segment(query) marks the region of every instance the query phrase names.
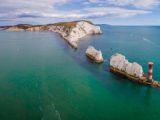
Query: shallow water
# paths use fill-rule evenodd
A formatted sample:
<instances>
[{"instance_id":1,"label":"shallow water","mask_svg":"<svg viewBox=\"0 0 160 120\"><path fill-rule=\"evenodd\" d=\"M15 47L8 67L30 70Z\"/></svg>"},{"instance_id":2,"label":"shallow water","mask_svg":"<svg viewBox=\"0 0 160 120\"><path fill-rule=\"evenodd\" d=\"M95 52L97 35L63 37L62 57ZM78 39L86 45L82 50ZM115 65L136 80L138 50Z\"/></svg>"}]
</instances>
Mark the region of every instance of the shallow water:
<instances>
[{"instance_id":1,"label":"shallow water","mask_svg":"<svg viewBox=\"0 0 160 120\"><path fill-rule=\"evenodd\" d=\"M79 49L75 50L70 48L63 39L54 33L48 32L10 32L0 31L0 120L70 120L129 120L133 120L137 119L142 120L156 120L160 119L160 90L158 89L140 85L130 81L125 78L110 73L108 67L110 56L115 53L118 52L123 54L132 62L136 61L143 66L145 73L147 73L147 62L151 61L155 62L153 79L160 80L160 73L159 75L160 67L160 40L159 42L160 34L160 27L143 27L101 26L103 31L102 35L84 37L84 41L79 42ZM85 51L88 45L92 45L101 50L105 59L104 63L99 65L95 64L86 58Z\"/></svg>"}]
</instances>

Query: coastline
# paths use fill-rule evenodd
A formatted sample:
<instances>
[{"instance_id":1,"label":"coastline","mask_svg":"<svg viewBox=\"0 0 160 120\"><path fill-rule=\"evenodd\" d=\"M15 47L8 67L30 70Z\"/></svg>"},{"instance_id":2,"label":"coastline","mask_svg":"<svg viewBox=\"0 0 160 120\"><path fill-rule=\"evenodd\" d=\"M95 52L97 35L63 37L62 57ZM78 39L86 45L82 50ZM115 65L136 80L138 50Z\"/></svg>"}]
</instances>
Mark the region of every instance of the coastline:
<instances>
[{"instance_id":1,"label":"coastline","mask_svg":"<svg viewBox=\"0 0 160 120\"><path fill-rule=\"evenodd\" d=\"M79 21L63 22L51 24L43 25L38 25L22 24L17 25L13 26L2 26L5 28L2 30L18 32L25 31L32 31L30 32L39 31L49 31L59 33L60 36L68 42L70 46L76 49L78 48L78 42L84 37L88 35L92 35L101 34L102 32L99 26L97 26L91 22L89 21L81 20Z\"/></svg>"},{"instance_id":2,"label":"coastline","mask_svg":"<svg viewBox=\"0 0 160 120\"><path fill-rule=\"evenodd\" d=\"M65 38L63 33L59 32L59 30L57 31L53 31L59 34L63 39L67 41L70 46L74 48L78 48L76 47L71 43L69 42L71 41L69 41ZM132 79L138 81L140 80L137 78L135 78L132 76L125 75L127 78ZM147 82L145 83L146 82L141 82L142 84L146 84L147 86L147 84L151 86L157 86L157 85L158 84L160 83L155 83L156 84L152 85L151 84ZM93 56L91 56L87 54L87 57L91 58L93 60L94 62L94 60ZM100 61L96 61L96 63L101 63L101 61L99 62ZM37 31L39 30L34 30ZM121 74L124 75L123 73ZM56 30L57 30L57 29L56 28ZM66 34L66 33L65 32L65 34ZM84 35L84 37L85 37L85 36ZM82 38L83 38L83 37L82 36ZM119 71L119 73L120 73L120 72ZM139 83L140 83L140 82L139 81ZM159 85L158 86L159 87Z\"/></svg>"}]
</instances>

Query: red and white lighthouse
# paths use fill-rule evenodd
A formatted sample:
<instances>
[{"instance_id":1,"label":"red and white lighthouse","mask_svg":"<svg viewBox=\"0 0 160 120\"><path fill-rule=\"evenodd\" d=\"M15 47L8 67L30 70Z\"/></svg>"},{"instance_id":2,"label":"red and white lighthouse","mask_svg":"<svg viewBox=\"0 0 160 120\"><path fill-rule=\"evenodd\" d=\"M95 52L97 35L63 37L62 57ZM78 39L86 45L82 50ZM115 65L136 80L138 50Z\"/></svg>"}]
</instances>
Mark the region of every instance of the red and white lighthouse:
<instances>
[{"instance_id":1,"label":"red and white lighthouse","mask_svg":"<svg viewBox=\"0 0 160 120\"><path fill-rule=\"evenodd\" d=\"M153 65L154 63L153 62L149 62L148 65L148 80L150 81L154 80L152 78L153 69Z\"/></svg>"}]
</instances>

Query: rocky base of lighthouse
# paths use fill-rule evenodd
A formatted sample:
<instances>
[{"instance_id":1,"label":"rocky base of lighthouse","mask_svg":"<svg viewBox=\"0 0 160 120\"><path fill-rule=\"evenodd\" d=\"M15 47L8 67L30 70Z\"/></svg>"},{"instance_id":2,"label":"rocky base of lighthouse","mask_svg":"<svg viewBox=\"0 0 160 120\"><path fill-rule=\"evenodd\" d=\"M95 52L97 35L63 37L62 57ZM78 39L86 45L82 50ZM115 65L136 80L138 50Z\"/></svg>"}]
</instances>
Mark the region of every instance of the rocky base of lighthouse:
<instances>
[{"instance_id":1,"label":"rocky base of lighthouse","mask_svg":"<svg viewBox=\"0 0 160 120\"><path fill-rule=\"evenodd\" d=\"M126 69L128 65L128 62L123 62L126 60L124 56L120 54L116 54L111 57L112 59L110 61L110 71L117 74L121 75L129 79L130 80L134 81L141 84L150 86L155 87L160 87L160 82L153 80L149 80L147 76L143 74L143 70L138 70L137 71L141 71L140 74L138 74L140 72L137 72L136 73L136 69L142 69L141 67L135 69L134 66L131 67L132 66L128 66L130 67L129 69L132 69L133 72L129 72L125 71L128 70ZM122 57L123 57L123 60L119 58ZM116 58L115 56L120 56ZM130 73L134 73L134 74L130 74ZM113 58L114 56L114 60ZM122 66L124 67L121 67ZM136 74L137 73L137 75Z\"/></svg>"}]
</instances>

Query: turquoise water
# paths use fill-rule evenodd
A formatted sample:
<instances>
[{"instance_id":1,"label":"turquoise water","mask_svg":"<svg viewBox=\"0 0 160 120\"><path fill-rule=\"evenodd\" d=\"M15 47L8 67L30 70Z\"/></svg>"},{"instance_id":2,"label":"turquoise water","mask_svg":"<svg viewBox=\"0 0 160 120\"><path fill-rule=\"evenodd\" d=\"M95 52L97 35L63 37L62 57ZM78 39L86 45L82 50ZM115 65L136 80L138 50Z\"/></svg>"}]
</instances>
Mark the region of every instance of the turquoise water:
<instances>
[{"instance_id":1,"label":"turquoise water","mask_svg":"<svg viewBox=\"0 0 160 120\"><path fill-rule=\"evenodd\" d=\"M0 120L156 120L160 119L160 89L150 87L137 84L128 80L125 78L110 73L108 67L110 56L117 52L124 54L131 62L135 61L139 63L143 66L145 73L147 73L147 62L152 61L155 63L154 68L154 79L160 80L160 51L159 53L160 47L160 27L141 27L101 26L103 31L102 35L84 37L85 40L79 43L79 49L77 50L71 49L59 35L49 32L10 32L0 31ZM105 61L103 64L99 65L93 63L85 57L85 51L88 45L92 45L102 50Z\"/></svg>"}]
</instances>

